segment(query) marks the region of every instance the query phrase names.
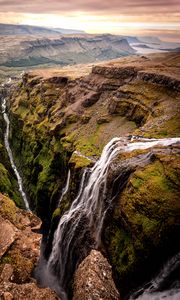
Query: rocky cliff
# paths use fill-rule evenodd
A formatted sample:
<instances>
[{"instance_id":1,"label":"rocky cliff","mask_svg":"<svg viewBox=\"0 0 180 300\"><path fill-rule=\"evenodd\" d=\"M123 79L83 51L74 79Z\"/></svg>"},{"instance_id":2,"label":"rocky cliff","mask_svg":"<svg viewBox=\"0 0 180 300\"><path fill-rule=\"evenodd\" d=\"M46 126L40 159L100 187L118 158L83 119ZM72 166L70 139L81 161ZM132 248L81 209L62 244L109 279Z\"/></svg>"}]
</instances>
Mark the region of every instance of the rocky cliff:
<instances>
[{"instance_id":1,"label":"rocky cliff","mask_svg":"<svg viewBox=\"0 0 180 300\"><path fill-rule=\"evenodd\" d=\"M0 220L1 224L0 233L0 298L5 300L18 299L49 299L54 300L59 298L48 288L42 289L38 288L34 279L33 278L33 270L39 256L40 250L40 243L41 235L37 233L41 223L39 219L32 214L19 209L15 206L14 202L7 197L0 194Z\"/></svg>"},{"instance_id":2,"label":"rocky cliff","mask_svg":"<svg viewBox=\"0 0 180 300\"><path fill-rule=\"evenodd\" d=\"M13 84L8 100L10 112L11 128L11 136L10 140L17 166L23 175L25 188L33 209L43 221L42 228L46 234L50 230L46 246L46 254L48 258L52 245L52 237L60 217L69 207L77 193L83 169L94 164L106 143L114 136L130 137L133 135L154 138L175 137L179 135L178 121L179 93L180 84L177 65L178 59L176 54L168 54L164 56L134 57L103 65L94 66L90 75L73 79L67 75L41 76L36 72L24 75L21 81ZM135 166L129 170L127 178L122 178L124 185L119 181L112 183L118 174L122 161L130 161L135 157L149 151L135 151L129 155L125 153L118 156L109 174L109 192L116 196L111 209L108 214L104 224L100 249L111 263L115 280L123 295L145 279L144 270L149 267L149 273L153 274L161 263L180 248L177 242L180 224L179 207L178 181L179 167L179 145L166 148L161 147L152 151L152 161L146 165ZM71 171L71 176L69 190L58 209L57 204L66 181L69 167ZM154 265L150 264L152 259L156 261Z\"/></svg>"}]
</instances>

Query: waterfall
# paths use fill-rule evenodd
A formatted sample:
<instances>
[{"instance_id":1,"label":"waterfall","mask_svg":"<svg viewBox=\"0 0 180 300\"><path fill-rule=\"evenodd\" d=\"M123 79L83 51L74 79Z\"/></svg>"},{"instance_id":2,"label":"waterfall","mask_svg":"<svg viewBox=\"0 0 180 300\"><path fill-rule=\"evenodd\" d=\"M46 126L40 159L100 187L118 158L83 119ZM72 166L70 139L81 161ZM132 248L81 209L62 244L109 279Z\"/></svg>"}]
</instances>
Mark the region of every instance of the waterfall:
<instances>
[{"instance_id":1,"label":"waterfall","mask_svg":"<svg viewBox=\"0 0 180 300\"><path fill-rule=\"evenodd\" d=\"M63 198L67 193L69 188L70 178L70 170L69 168L68 173L65 187L62 189L62 191L61 196L58 203L58 207L59 207L61 202Z\"/></svg>"},{"instance_id":2,"label":"waterfall","mask_svg":"<svg viewBox=\"0 0 180 300\"><path fill-rule=\"evenodd\" d=\"M22 179L18 171L14 162L14 161L12 153L9 142L9 134L10 122L8 116L8 115L6 112L6 100L5 97L2 101L2 112L3 116L6 126L5 132L4 135L4 139L5 147L7 151L10 161L12 168L13 169L15 174L17 178L19 189L19 191L21 195L24 202L24 203L26 210L30 211L29 204L25 193L23 187ZM10 78L8 82L9 84L10 82Z\"/></svg>"},{"instance_id":3,"label":"waterfall","mask_svg":"<svg viewBox=\"0 0 180 300\"><path fill-rule=\"evenodd\" d=\"M111 140L104 148L100 158L91 169L86 169L83 174L78 194L70 208L60 219L57 229L54 234L52 250L46 265L46 270L43 274L44 278L44 282L56 291L60 295L63 300L67 298L66 294L69 282L76 267L80 260L85 257L92 248L98 248L101 232L106 214L111 205L112 199L108 199L108 192L107 184L108 172L115 157L122 152L130 152L139 149L147 149L156 146L167 146L175 143L180 142L180 138L160 139L146 139L143 141L134 142L133 138L130 142L126 139L116 137ZM131 167L145 164L150 162L152 155L148 153L131 159ZM121 174L118 179L123 181L128 179L128 177L132 171L126 163L122 163ZM121 184L123 187L123 182Z\"/></svg>"},{"instance_id":4,"label":"waterfall","mask_svg":"<svg viewBox=\"0 0 180 300\"><path fill-rule=\"evenodd\" d=\"M179 252L168 261L164 266L156 277L149 282L143 287L139 289L130 296L129 300L137 299L140 300L159 300L164 299L179 300L180 298L180 278L177 279L177 281L173 282L169 279L171 275L177 271L179 275L180 265L180 252Z\"/></svg>"}]
</instances>

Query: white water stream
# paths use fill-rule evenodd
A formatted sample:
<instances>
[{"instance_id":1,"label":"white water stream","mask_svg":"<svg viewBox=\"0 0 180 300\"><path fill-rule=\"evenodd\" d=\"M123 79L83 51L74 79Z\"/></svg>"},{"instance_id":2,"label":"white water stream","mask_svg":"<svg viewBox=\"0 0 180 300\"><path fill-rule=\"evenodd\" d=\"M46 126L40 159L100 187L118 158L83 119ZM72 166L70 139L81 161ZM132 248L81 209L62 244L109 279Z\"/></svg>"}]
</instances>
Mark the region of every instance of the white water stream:
<instances>
[{"instance_id":1,"label":"white water stream","mask_svg":"<svg viewBox=\"0 0 180 300\"><path fill-rule=\"evenodd\" d=\"M5 148L6 148L10 161L12 167L16 176L18 182L19 190L20 193L24 202L24 203L26 210L30 211L30 209L28 201L25 193L23 187L22 179L18 171L14 162L13 155L10 147L9 140L9 134L10 122L8 116L8 115L6 112L6 101L5 97L2 101L2 112L3 116L6 126L4 137ZM10 83L10 80L7 82Z\"/></svg>"},{"instance_id":2,"label":"white water stream","mask_svg":"<svg viewBox=\"0 0 180 300\"><path fill-rule=\"evenodd\" d=\"M70 170L69 168L67 178L65 186L62 190L62 192L59 200L58 207L59 207L61 202L63 198L67 193L69 188L70 178L70 173L71 175Z\"/></svg>"},{"instance_id":3,"label":"white water stream","mask_svg":"<svg viewBox=\"0 0 180 300\"><path fill-rule=\"evenodd\" d=\"M162 289L162 285L165 284L166 287L166 281L168 281L168 277L175 271L179 268L180 268L180 252L179 252L167 262L157 276L148 283L143 287L139 289L134 293L130 296L129 300L135 300L133 299L142 300L161 300L165 299L178 300L180 299L180 278L175 282L173 282L173 286L168 287L168 289Z\"/></svg>"}]
</instances>

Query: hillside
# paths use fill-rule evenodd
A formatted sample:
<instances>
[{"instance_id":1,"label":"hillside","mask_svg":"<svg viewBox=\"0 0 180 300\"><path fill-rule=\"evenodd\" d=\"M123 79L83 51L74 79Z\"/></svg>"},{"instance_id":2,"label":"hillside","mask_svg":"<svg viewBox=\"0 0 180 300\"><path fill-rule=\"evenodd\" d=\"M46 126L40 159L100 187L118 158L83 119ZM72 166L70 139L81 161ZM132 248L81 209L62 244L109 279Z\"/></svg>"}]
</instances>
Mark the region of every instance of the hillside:
<instances>
[{"instance_id":1,"label":"hillside","mask_svg":"<svg viewBox=\"0 0 180 300\"><path fill-rule=\"evenodd\" d=\"M136 53L126 40L121 37L108 35L104 35L100 36L96 35L81 35L77 36L71 35L67 36L55 37L35 37L31 36L27 38L27 36L2 36L0 43L1 52L0 53L0 65L7 67L28 67L36 65L48 64L61 65L61 66L71 64L71 65L79 63L87 63L111 59Z\"/></svg>"}]
</instances>

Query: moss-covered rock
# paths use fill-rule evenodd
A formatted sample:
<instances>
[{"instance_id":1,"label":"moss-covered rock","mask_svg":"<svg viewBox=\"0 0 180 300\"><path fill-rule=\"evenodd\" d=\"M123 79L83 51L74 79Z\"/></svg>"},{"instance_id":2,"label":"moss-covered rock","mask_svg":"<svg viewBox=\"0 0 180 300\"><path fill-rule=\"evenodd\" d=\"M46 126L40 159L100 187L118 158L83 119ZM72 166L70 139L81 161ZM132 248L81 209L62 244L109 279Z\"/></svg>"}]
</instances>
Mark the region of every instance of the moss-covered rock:
<instances>
[{"instance_id":1,"label":"moss-covered rock","mask_svg":"<svg viewBox=\"0 0 180 300\"><path fill-rule=\"evenodd\" d=\"M179 250L178 238L180 226L179 180L178 178L180 162L176 150L170 154L165 152L155 152L156 159L150 164L142 168L137 168L130 178L126 187L121 194L117 203L111 222L107 221L107 225L104 231L104 237L105 249L115 271L117 281L123 290L123 282L132 281L128 288L131 288L148 277L143 277L146 268L148 268L148 274L153 273L162 263L167 258ZM169 165L169 160L172 163Z\"/></svg>"}]
</instances>

